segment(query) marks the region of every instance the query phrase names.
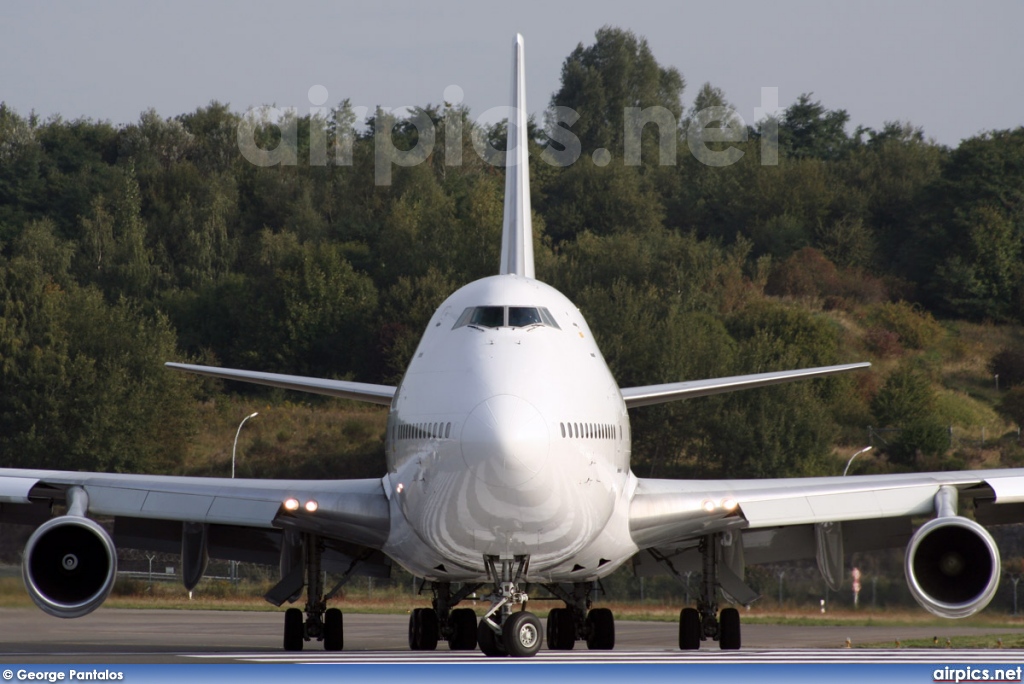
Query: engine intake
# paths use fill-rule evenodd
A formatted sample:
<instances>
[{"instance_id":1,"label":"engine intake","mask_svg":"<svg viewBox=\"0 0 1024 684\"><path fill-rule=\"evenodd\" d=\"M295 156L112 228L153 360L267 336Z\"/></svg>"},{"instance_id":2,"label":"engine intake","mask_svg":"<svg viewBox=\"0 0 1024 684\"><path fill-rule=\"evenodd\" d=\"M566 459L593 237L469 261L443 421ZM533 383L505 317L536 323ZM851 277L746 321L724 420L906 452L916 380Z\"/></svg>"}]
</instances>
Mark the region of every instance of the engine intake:
<instances>
[{"instance_id":1,"label":"engine intake","mask_svg":"<svg viewBox=\"0 0 1024 684\"><path fill-rule=\"evenodd\" d=\"M944 618L960 618L970 616L986 607L996 593L1001 573L1000 554L994 540L985 528L971 520L956 515L934 519L925 524L913 535L906 551L905 572L910 591L919 604L931 613Z\"/></svg>"},{"instance_id":2,"label":"engine intake","mask_svg":"<svg viewBox=\"0 0 1024 684\"><path fill-rule=\"evenodd\" d=\"M39 608L51 615L63 618L81 617L93 611L103 603L113 587L116 575L117 557L114 545L108 533L96 521L80 516L68 515L52 519L40 526L29 539L25 548L22 566L23 580L30 595Z\"/></svg>"}]
</instances>

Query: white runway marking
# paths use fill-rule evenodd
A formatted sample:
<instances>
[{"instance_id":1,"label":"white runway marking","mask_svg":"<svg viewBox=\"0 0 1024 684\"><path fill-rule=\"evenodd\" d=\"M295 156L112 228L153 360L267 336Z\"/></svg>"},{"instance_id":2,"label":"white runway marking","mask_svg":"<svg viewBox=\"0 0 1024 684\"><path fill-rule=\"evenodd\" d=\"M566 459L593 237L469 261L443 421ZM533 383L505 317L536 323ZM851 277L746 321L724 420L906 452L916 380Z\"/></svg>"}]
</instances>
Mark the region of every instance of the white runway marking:
<instances>
[{"instance_id":1,"label":"white runway marking","mask_svg":"<svg viewBox=\"0 0 1024 684\"><path fill-rule=\"evenodd\" d=\"M333 652L204 654L185 656L192 658L231 658L242 662L265 663L318 664L346 663L419 664L483 663L544 663L606 664L615 663L652 664L717 663L752 664L935 663L949 664L996 663L1020 664L1024 657L1024 652L1015 650L895 649L795 649L791 650L757 650L730 652L707 650L691 652L671 651L615 651L598 653L588 651L542 652L531 658L488 658L477 652L462 654L447 652L369 651Z\"/></svg>"}]
</instances>

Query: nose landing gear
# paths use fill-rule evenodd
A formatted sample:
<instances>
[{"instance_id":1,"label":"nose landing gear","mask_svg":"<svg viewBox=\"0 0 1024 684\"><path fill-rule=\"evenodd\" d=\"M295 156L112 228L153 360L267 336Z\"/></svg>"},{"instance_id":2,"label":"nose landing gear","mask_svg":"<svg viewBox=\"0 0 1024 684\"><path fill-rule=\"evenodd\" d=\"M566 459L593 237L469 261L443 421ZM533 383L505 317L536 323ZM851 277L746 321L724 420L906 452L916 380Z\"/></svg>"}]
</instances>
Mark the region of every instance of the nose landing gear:
<instances>
[{"instance_id":1,"label":"nose landing gear","mask_svg":"<svg viewBox=\"0 0 1024 684\"><path fill-rule=\"evenodd\" d=\"M521 555L508 560L486 555L485 562L488 573L495 585L494 593L490 596L491 606L480 622L477 637L482 653L491 657L509 656L514 657L529 657L536 654L543 641L540 621L536 615L525 610L529 596L518 587L529 566L529 556ZM512 604L523 604L523 610L512 613Z\"/></svg>"}]
</instances>

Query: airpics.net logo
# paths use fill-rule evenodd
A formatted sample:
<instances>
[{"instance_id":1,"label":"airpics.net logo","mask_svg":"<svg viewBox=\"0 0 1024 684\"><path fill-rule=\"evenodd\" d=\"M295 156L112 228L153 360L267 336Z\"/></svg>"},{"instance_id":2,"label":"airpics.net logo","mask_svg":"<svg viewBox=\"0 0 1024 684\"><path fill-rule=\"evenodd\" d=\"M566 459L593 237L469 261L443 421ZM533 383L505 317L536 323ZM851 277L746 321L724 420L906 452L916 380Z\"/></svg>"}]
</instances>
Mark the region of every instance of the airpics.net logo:
<instances>
[{"instance_id":1,"label":"airpics.net logo","mask_svg":"<svg viewBox=\"0 0 1024 684\"><path fill-rule=\"evenodd\" d=\"M1003 682L1021 682L1022 670L1021 666L1005 668L999 668L991 669L987 668L955 667L946 666L933 671L933 682L960 684L972 684L982 682L998 683Z\"/></svg>"},{"instance_id":2,"label":"airpics.net logo","mask_svg":"<svg viewBox=\"0 0 1024 684\"><path fill-rule=\"evenodd\" d=\"M327 108L328 89L316 84L307 91L311 107L302 115L297 107L259 106L246 111L237 127L237 145L242 156L252 164L262 167L298 165L299 121L308 113L309 166L353 165L354 124L372 114L368 107ZM733 107L707 107L680 122L670 110L661 106L625 108L623 114L622 148L619 158L625 166L639 166L642 162L642 136L649 126L656 132L658 165L676 165L679 140L684 139L688 152L704 165L720 167L737 163L746 153L732 143L747 142L749 134L745 120ZM376 185L391 185L393 168L421 165L436 151L439 127L443 131L444 165L461 166L463 162L463 140L466 121L460 108L465 93L458 85L451 85L444 89L445 110L437 122L426 111L416 107L376 108L373 112L374 174ZM555 106L547 111L545 131L549 141L539 158L545 163L564 168L578 162L584 157L581 141L571 128L581 117L575 109ZM484 122L505 119L514 130L517 110L509 105L486 109L468 125L473 151L485 162L498 168L516 164L513 136L508 151L496 149L487 138ZM760 106L754 108L754 120L760 122L760 165L778 165L778 122L783 112L779 106L778 87L762 87ZM415 143L410 149L400 149L392 138L395 126L416 129ZM592 163L601 168L615 161L613 152L601 147L587 155ZM268 130L276 130L275 145L263 147L258 140Z\"/></svg>"}]
</instances>

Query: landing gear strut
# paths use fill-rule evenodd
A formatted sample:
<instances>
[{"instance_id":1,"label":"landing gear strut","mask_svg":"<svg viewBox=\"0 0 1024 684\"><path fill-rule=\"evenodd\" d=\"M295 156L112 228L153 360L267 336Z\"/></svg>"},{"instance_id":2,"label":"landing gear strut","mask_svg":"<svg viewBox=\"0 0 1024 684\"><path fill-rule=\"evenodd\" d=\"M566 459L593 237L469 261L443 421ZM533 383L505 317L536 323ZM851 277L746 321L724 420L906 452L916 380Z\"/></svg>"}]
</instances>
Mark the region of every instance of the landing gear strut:
<instances>
[{"instance_id":1,"label":"landing gear strut","mask_svg":"<svg viewBox=\"0 0 1024 684\"><path fill-rule=\"evenodd\" d=\"M494 583L494 591L490 597L491 606L479 623L477 638L482 653L491 657L509 656L516 657L527 657L535 655L543 642L540 620L525 609L529 596L519 589L519 585L529 566L529 556L522 555L509 560L486 555L485 563L489 576ZM522 604L523 610L513 613L511 606L516 603Z\"/></svg>"},{"instance_id":2,"label":"landing gear strut","mask_svg":"<svg viewBox=\"0 0 1024 684\"><path fill-rule=\"evenodd\" d=\"M571 591L560 585L544 585L547 590L566 603L565 608L556 608L550 611L548 618L547 637L548 648L552 650L572 650L577 640L585 640L590 650L609 650L614 648L615 639L614 616L608 608L591 608L591 597L594 587L594 582L577 582L572 585Z\"/></svg>"},{"instance_id":3,"label":"landing gear strut","mask_svg":"<svg viewBox=\"0 0 1024 684\"><path fill-rule=\"evenodd\" d=\"M340 580L328 593L324 594L324 576L322 570L321 560L324 549L324 542L317 534L303 533L302 538L303 563L307 596L303 618L303 610L291 608L285 612L285 620L283 646L286 651L301 651L305 641L315 640L323 642L326 651L342 650L344 643L343 614L338 608L326 608L327 601L334 597L351 576L356 566L364 557L355 558ZM266 598L276 605L280 605L285 597L291 595L291 581L301 591L298 573L295 578L287 577L278 585L283 589L272 589ZM296 574L303 569L296 568Z\"/></svg>"},{"instance_id":4,"label":"landing gear strut","mask_svg":"<svg viewBox=\"0 0 1024 684\"><path fill-rule=\"evenodd\" d=\"M717 535L709 535L701 538L698 549L702 557L702 579L696 608L685 608L681 611L679 629L679 647L683 650L696 650L700 648L700 642L707 639L716 640L722 650L738 650L741 644L739 612L734 608L723 609L719 617L717 597L719 585L718 580L718 571L719 539Z\"/></svg>"},{"instance_id":5,"label":"landing gear strut","mask_svg":"<svg viewBox=\"0 0 1024 684\"><path fill-rule=\"evenodd\" d=\"M410 616L409 631L409 644L411 650L435 650L440 639L446 640L450 650L474 650L477 644L477 625L475 612L471 608L452 609L462 600L478 589L480 585L465 585L456 593L452 594L450 582L436 582L431 585L433 595L432 608L415 608Z\"/></svg>"}]
</instances>

